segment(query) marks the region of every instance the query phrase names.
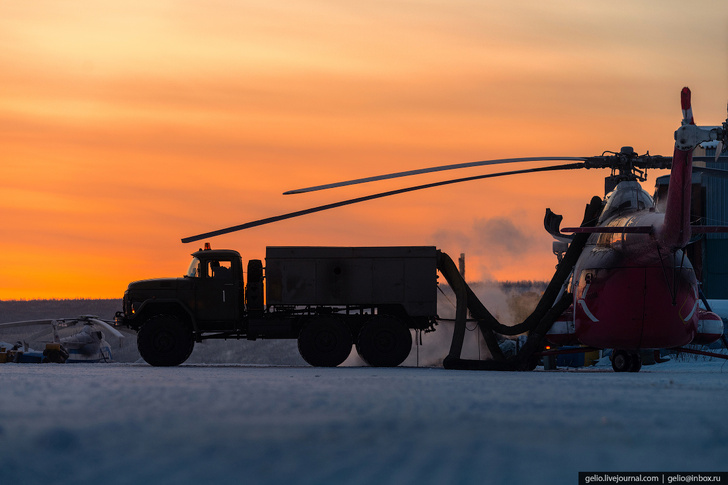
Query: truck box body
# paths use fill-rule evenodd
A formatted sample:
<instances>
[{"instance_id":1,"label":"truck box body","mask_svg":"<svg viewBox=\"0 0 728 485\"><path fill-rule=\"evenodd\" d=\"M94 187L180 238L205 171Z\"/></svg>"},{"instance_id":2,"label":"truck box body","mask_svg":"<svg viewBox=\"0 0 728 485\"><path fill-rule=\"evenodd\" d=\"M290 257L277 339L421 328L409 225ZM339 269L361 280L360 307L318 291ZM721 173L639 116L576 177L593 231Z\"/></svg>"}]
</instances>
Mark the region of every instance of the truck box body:
<instances>
[{"instance_id":1,"label":"truck box body","mask_svg":"<svg viewBox=\"0 0 728 485\"><path fill-rule=\"evenodd\" d=\"M437 262L436 247L304 247L268 247L266 254L266 300L268 305L328 305L333 306L356 305L366 306L401 305L410 317L436 315Z\"/></svg>"}]
</instances>

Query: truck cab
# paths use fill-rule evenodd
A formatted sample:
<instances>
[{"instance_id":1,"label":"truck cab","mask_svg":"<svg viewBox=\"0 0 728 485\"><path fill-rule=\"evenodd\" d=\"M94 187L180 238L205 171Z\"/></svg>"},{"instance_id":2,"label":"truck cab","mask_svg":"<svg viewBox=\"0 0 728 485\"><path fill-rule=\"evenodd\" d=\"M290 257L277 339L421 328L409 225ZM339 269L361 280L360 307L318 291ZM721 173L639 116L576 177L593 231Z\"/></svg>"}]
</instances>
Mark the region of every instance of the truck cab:
<instances>
[{"instance_id":1,"label":"truck cab","mask_svg":"<svg viewBox=\"0 0 728 485\"><path fill-rule=\"evenodd\" d=\"M245 331L244 287L241 255L235 250L211 250L208 245L192 254L192 260L184 277L142 280L130 283L124 295L123 312L117 313L116 322L138 330L138 347L143 358L153 365L166 366L177 365L185 361L192 351L195 342L214 335L223 338L240 334Z\"/></svg>"},{"instance_id":2,"label":"truck cab","mask_svg":"<svg viewBox=\"0 0 728 485\"><path fill-rule=\"evenodd\" d=\"M194 293L191 304L191 310L195 316L200 329L219 330L236 330L235 323L240 321L244 313L243 276L241 257L237 251L229 250L201 250L194 253L185 278L193 283Z\"/></svg>"},{"instance_id":3,"label":"truck cab","mask_svg":"<svg viewBox=\"0 0 728 485\"><path fill-rule=\"evenodd\" d=\"M192 254L192 260L185 275L180 278L167 278L136 281L129 284L124 296L123 306L124 311L116 317L123 324L138 331L150 317L160 313L169 313L188 321L195 332L235 330L244 313L242 257L236 250L213 250L205 248Z\"/></svg>"}]
</instances>

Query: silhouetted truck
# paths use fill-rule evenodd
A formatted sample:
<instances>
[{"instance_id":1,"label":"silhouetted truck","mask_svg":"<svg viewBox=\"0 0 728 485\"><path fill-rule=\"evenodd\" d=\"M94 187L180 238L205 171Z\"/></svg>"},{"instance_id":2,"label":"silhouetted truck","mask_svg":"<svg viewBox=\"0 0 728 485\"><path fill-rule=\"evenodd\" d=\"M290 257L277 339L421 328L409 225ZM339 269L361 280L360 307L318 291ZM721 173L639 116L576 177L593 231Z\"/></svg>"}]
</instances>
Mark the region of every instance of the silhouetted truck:
<instances>
[{"instance_id":1,"label":"silhouetted truck","mask_svg":"<svg viewBox=\"0 0 728 485\"><path fill-rule=\"evenodd\" d=\"M117 321L138 331L138 349L145 361L154 366L170 366L182 364L192 352L195 343L207 339L297 339L300 355L313 366L338 366L348 357L354 344L364 361L373 366L398 366L408 357L412 346L411 329L432 330L437 316L436 294L437 284L437 251L435 247L267 247L265 268L260 260L248 261L246 280L240 253L232 250L211 250L208 245L195 253L186 275L181 278L144 280L131 283L124 295L123 310L117 314Z\"/></svg>"}]
</instances>

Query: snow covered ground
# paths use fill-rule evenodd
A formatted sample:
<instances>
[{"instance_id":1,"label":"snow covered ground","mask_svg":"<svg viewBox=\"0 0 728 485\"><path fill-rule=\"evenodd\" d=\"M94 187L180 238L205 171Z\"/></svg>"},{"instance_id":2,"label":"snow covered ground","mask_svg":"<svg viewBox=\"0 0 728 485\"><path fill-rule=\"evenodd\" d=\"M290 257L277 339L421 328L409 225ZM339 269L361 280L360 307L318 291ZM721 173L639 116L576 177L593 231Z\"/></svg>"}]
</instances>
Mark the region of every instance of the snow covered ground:
<instances>
[{"instance_id":1,"label":"snow covered ground","mask_svg":"<svg viewBox=\"0 0 728 485\"><path fill-rule=\"evenodd\" d=\"M321 484L576 484L578 471L728 471L728 421L724 412L728 396L728 364L704 362L674 362L646 367L637 374L616 374L605 366L590 369L504 373L405 367L384 369L363 367L315 368L305 366L185 365L175 368L154 368L142 363L96 364L0 365L0 483L206 484L210 483Z\"/></svg>"}]
</instances>

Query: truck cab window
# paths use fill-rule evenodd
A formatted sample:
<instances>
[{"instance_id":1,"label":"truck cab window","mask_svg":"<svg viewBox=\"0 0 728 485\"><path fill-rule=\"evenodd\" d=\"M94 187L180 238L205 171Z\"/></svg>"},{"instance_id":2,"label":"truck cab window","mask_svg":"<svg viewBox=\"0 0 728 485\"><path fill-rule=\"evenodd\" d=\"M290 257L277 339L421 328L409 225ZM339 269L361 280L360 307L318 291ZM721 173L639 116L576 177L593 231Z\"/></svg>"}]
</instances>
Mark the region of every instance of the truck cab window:
<instances>
[{"instance_id":1,"label":"truck cab window","mask_svg":"<svg viewBox=\"0 0 728 485\"><path fill-rule=\"evenodd\" d=\"M214 260L207 262L205 276L221 281L228 281L232 280L232 261L218 261Z\"/></svg>"},{"instance_id":2,"label":"truck cab window","mask_svg":"<svg viewBox=\"0 0 728 485\"><path fill-rule=\"evenodd\" d=\"M187 272L185 276L188 277L192 278L199 277L200 273L200 262L198 258L193 258L188 268Z\"/></svg>"}]
</instances>

